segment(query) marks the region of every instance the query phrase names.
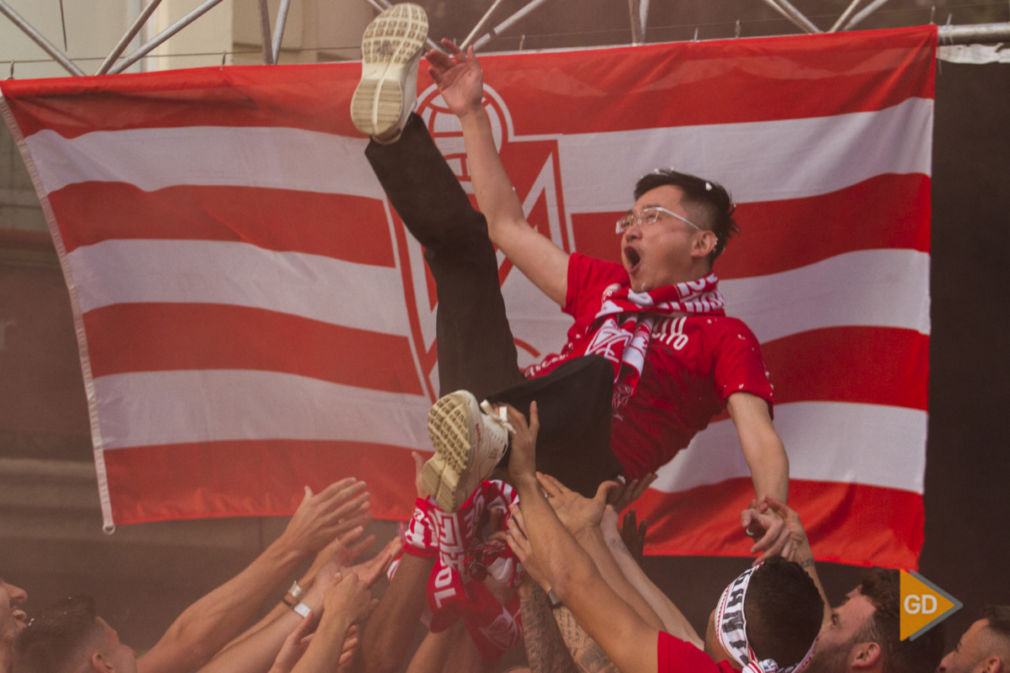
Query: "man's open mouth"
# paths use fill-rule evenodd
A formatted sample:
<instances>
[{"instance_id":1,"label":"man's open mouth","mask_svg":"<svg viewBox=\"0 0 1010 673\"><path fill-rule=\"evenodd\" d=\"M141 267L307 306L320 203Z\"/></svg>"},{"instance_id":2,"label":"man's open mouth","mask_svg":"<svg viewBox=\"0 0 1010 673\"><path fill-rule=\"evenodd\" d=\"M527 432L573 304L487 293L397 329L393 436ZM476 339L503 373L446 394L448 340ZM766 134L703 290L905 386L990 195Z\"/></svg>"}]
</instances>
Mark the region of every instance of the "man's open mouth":
<instances>
[{"instance_id":1,"label":"man's open mouth","mask_svg":"<svg viewBox=\"0 0 1010 673\"><path fill-rule=\"evenodd\" d=\"M633 247L626 247L624 253L629 267L629 271L633 271L638 265L641 259L640 254Z\"/></svg>"}]
</instances>

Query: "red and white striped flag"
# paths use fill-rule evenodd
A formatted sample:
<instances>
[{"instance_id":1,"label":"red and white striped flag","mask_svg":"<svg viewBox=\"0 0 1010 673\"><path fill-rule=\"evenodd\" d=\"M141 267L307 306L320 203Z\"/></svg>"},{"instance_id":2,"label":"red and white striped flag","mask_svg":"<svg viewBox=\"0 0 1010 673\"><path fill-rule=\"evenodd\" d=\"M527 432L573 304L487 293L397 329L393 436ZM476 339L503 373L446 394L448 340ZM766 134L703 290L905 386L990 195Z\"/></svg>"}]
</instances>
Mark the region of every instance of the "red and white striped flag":
<instances>
[{"instance_id":1,"label":"red and white striped flag","mask_svg":"<svg viewBox=\"0 0 1010 673\"><path fill-rule=\"evenodd\" d=\"M19 142L47 216L73 302L106 524L184 518L289 513L306 483L316 488L347 474L368 480L377 516L403 519L413 501L411 447L427 451L426 412L436 393L433 295L417 244L407 235L362 156L366 141L352 128L347 107L360 67L357 63L310 66L218 68L96 78L2 82L2 110ZM532 223L564 248L615 260L614 220L630 206L636 177L666 165L719 181L731 189L742 231L716 265L729 314L745 319L761 342L776 393L775 421L791 459L790 503L801 512L819 559L914 568L922 542L929 324L929 204L935 28L484 57L488 101L502 155ZM659 553L745 555L749 546L736 521L754 492L731 422L720 417L668 466L637 508L651 523L651 551ZM500 274L523 366L560 347L568 320L505 261ZM466 187L470 187L457 123L422 76L419 110Z\"/></svg>"}]
</instances>

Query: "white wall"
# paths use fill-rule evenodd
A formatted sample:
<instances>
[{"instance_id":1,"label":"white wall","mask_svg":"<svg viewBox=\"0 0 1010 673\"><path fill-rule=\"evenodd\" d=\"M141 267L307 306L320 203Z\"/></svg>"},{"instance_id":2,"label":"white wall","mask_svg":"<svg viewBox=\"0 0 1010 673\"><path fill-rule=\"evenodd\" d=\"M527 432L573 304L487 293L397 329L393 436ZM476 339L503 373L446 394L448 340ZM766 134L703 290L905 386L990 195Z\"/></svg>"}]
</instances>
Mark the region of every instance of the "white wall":
<instances>
[{"instance_id":1,"label":"white wall","mask_svg":"<svg viewBox=\"0 0 1010 673\"><path fill-rule=\"evenodd\" d=\"M59 0L6 0L7 4L87 74L93 74L150 0L63 0L64 18L61 22ZM262 64L263 60L258 0L223 0L160 46L130 70L160 70L220 65L223 57L226 64ZM362 30L375 13L365 0L292 0L283 41L280 63L295 63L359 58L358 44ZM0 15L0 78L8 78L13 62L15 78L61 77L70 75L5 16ZM203 4L203 0L162 0L139 37L125 50L127 54ZM269 0L271 26L276 20L280 0ZM66 28L66 47L63 36L64 24Z\"/></svg>"}]
</instances>

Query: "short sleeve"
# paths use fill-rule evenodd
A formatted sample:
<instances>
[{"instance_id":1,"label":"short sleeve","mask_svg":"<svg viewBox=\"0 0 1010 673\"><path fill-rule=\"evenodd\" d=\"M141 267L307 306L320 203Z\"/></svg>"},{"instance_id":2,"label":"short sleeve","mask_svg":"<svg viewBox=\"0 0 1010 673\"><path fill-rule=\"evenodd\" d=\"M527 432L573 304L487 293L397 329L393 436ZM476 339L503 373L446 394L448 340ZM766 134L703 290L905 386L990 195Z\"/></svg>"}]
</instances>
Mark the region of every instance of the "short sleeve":
<instances>
[{"instance_id":1,"label":"short sleeve","mask_svg":"<svg viewBox=\"0 0 1010 673\"><path fill-rule=\"evenodd\" d=\"M715 356L714 378L717 392L724 403L731 394L738 392L749 392L767 401L770 407L773 403L773 391L757 338L743 322L736 319L729 319L727 329L720 340Z\"/></svg>"},{"instance_id":2,"label":"short sleeve","mask_svg":"<svg viewBox=\"0 0 1010 673\"><path fill-rule=\"evenodd\" d=\"M592 258L577 252L571 254L569 258L566 299L563 311L576 318L589 314L594 315L598 312L603 291L608 285L626 283L628 279L625 269L619 264Z\"/></svg>"},{"instance_id":3,"label":"short sleeve","mask_svg":"<svg viewBox=\"0 0 1010 673\"><path fill-rule=\"evenodd\" d=\"M708 655L691 644L661 630L658 634L657 651L657 667L658 673L719 673L725 669L721 666L716 664Z\"/></svg>"}]
</instances>

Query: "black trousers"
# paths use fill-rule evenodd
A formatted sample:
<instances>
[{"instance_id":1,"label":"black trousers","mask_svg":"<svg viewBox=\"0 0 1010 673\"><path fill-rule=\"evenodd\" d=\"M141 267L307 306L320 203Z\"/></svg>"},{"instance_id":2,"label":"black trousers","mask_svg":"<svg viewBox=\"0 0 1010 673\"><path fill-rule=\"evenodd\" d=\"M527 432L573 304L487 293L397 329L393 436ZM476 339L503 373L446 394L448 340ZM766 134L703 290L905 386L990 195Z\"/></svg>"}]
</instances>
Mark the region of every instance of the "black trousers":
<instances>
[{"instance_id":1,"label":"black trousers","mask_svg":"<svg viewBox=\"0 0 1010 673\"><path fill-rule=\"evenodd\" d=\"M537 450L537 468L554 476L573 489L590 496L600 482L624 471L609 447L613 369L610 363L600 356L588 356L565 363L546 376L526 381L517 365L517 355L499 286L497 262L484 217L474 207L432 140L419 116L412 115L399 141L386 145L370 142L365 153L384 190L409 231L425 249L424 256L436 284L437 303L436 330L440 394L466 388L478 398L498 403L507 403L526 413L532 400L537 400L541 425Z\"/></svg>"}]
</instances>

